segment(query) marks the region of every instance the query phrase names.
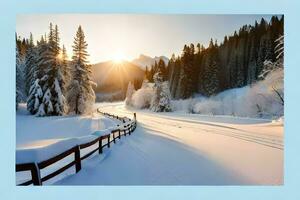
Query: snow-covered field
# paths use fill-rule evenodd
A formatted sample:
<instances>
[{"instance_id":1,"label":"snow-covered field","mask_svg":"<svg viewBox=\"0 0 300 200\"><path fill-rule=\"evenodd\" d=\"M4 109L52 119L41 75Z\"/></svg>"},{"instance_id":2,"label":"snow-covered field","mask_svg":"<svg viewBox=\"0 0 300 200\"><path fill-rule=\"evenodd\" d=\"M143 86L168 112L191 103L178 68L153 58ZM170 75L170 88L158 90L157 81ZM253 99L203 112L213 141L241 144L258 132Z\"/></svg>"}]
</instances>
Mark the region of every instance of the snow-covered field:
<instances>
[{"instance_id":1,"label":"snow-covered field","mask_svg":"<svg viewBox=\"0 0 300 200\"><path fill-rule=\"evenodd\" d=\"M79 116L70 116L36 117L29 114L27 110L25 104L21 104L17 112L16 119L16 148L24 148L36 146L40 147L47 144L55 142L56 140L89 135L93 133L94 131L108 128L116 125L118 122L100 115L96 114L85 116L77 117Z\"/></svg>"},{"instance_id":2,"label":"snow-covered field","mask_svg":"<svg viewBox=\"0 0 300 200\"><path fill-rule=\"evenodd\" d=\"M37 117L30 115L26 108L26 104L20 104L16 117L16 163L40 162L55 156L71 148L77 144L88 142L98 137L92 134L99 130L107 130L107 129L115 126L120 123L119 121L107 118L101 115L95 113L91 115L83 116L63 116L41 117ZM42 175L45 175L74 160L72 153L71 155L57 163L41 171ZM29 172L18 172L16 178L17 184L26 181L30 176ZM55 178L54 181L62 178L70 174L74 173L74 169L69 169L59 176ZM97 146L95 145L84 150L84 154L89 152ZM49 180L45 184L51 184L54 180Z\"/></svg>"},{"instance_id":3,"label":"snow-covered field","mask_svg":"<svg viewBox=\"0 0 300 200\"><path fill-rule=\"evenodd\" d=\"M132 113L137 112L138 127L132 135L120 140L109 149L105 149L104 153L90 158L83 162L81 171L76 174L69 173L52 183L58 185L162 185L238 185L242 184L275 185L283 184L284 177L283 172L284 139L282 122L274 122L267 120L221 116L205 116L196 114L176 113L155 113L145 110L137 110L125 107L123 102L117 103L100 103L95 106L100 107L103 111L132 118ZM51 139L74 136L81 136L96 129L103 129L114 124L114 122L101 116L87 117L74 117L73 122L69 121L71 117L66 117L42 118L35 119L31 116L27 116L20 111L17 115L17 147L31 146L30 141L39 141L43 139ZM38 123L42 125L43 119L45 124L44 128L35 128L32 124ZM45 137L39 136L44 133ZM32 119L36 121L31 123Z\"/></svg>"}]
</instances>

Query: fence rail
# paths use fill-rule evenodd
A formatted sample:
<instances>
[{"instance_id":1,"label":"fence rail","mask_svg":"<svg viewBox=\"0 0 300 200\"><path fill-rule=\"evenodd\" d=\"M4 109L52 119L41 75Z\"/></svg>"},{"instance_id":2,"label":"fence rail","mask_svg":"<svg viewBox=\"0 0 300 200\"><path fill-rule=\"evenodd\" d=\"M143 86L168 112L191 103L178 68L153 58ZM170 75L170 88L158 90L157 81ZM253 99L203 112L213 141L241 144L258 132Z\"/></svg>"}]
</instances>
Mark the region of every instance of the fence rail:
<instances>
[{"instance_id":1,"label":"fence rail","mask_svg":"<svg viewBox=\"0 0 300 200\"><path fill-rule=\"evenodd\" d=\"M93 140L73 147L51 158L38 163L28 163L16 164L16 172L29 171L31 172L31 180L24 182L18 185L26 186L31 184L36 185L42 185L42 183L60 174L71 167L75 166L76 172L77 174L81 169L81 161L87 158L93 154L98 151L99 155L103 153L103 148L105 147L110 148L111 142L116 143L116 139L121 139L122 135L126 136L128 133L129 135L136 129L136 113L134 113L134 118L130 119L126 117L119 117L119 116L103 112L99 109L97 109L97 112L104 115L108 117L114 118L121 121L123 124L122 128L118 127L112 131L108 134L100 136ZM74 160L68 164L45 176L41 178L40 170L45 168L65 158L74 153ZM98 144L97 148L93 150L81 157L80 150L87 148L93 145ZM106 139L108 143L104 144L104 142Z\"/></svg>"}]
</instances>

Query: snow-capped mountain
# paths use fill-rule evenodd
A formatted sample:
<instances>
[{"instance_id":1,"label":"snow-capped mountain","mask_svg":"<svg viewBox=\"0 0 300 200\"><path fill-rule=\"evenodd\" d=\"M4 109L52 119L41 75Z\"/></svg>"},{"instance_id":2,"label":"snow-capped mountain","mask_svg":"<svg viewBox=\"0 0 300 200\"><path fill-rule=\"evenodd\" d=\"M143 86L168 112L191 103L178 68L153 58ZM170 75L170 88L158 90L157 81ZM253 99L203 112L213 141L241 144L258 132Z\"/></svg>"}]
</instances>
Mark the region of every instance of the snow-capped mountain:
<instances>
[{"instance_id":1,"label":"snow-capped mountain","mask_svg":"<svg viewBox=\"0 0 300 200\"><path fill-rule=\"evenodd\" d=\"M131 61L131 62L145 70L146 66L150 67L155 64L155 60L157 63L161 59L165 62L166 66L168 64L169 60L167 57L163 56L155 56L153 59L152 57L141 54L139 57Z\"/></svg>"}]
</instances>

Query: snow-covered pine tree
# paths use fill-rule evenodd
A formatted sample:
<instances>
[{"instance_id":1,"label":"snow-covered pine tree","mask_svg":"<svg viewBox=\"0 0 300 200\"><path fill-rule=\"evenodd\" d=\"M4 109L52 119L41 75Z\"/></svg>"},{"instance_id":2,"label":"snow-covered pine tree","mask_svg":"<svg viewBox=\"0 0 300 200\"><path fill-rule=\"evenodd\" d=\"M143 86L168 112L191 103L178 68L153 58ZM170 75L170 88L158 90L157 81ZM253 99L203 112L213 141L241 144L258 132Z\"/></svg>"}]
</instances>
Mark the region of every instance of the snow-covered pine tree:
<instances>
[{"instance_id":1,"label":"snow-covered pine tree","mask_svg":"<svg viewBox=\"0 0 300 200\"><path fill-rule=\"evenodd\" d=\"M37 112L41 113L45 113L43 109L44 108L43 104L41 107L42 97L43 99L43 93L42 89L40 85L40 79L36 79L34 83L32 84L30 88L29 93L27 100L27 110L32 114L36 114ZM39 115L41 115L40 113Z\"/></svg>"},{"instance_id":2,"label":"snow-covered pine tree","mask_svg":"<svg viewBox=\"0 0 300 200\"><path fill-rule=\"evenodd\" d=\"M42 106L41 106L43 95L43 88L42 88L48 76L44 74L45 63L44 58L44 54L47 49L47 44L43 36L42 36L40 41L37 42L36 53L36 57L35 62L36 60L36 66L34 69L33 73L35 74L34 79L30 87L27 100L27 110L32 114L36 114L39 112L38 116L39 115L43 115L41 114L45 113L43 104Z\"/></svg>"},{"instance_id":3,"label":"snow-covered pine tree","mask_svg":"<svg viewBox=\"0 0 300 200\"><path fill-rule=\"evenodd\" d=\"M273 97L267 101L273 104L278 103L282 105L281 110L276 111L282 115L284 114L284 74L283 69L284 65L283 61L284 43L283 39L284 40L283 36L279 36L279 38L275 40L276 46L275 44L274 50L276 54L274 63L270 60L265 60L264 64L264 68L259 76L260 79L269 81L270 83L269 82L266 86L267 89L273 92ZM261 110L258 110L258 115L260 111ZM263 94L262 95L264 98Z\"/></svg>"},{"instance_id":4,"label":"snow-covered pine tree","mask_svg":"<svg viewBox=\"0 0 300 200\"><path fill-rule=\"evenodd\" d=\"M171 96L169 88L168 81L163 81L163 75L159 68L158 70L153 77L154 79L154 96L152 97L151 104L151 110L155 112L168 112L172 111L171 106Z\"/></svg>"},{"instance_id":5,"label":"snow-covered pine tree","mask_svg":"<svg viewBox=\"0 0 300 200\"><path fill-rule=\"evenodd\" d=\"M44 64L43 55L46 50L46 42L42 36L41 40L37 42L37 47L36 45L35 52L34 67L31 68L31 73L35 76L32 76L32 81L28 90L27 105L27 109L31 114L35 114L39 111L40 112L44 112L42 111L41 111L40 104L42 103L43 93L43 88L42 88L47 77L48 76L42 77L45 75L44 72Z\"/></svg>"},{"instance_id":6,"label":"snow-covered pine tree","mask_svg":"<svg viewBox=\"0 0 300 200\"><path fill-rule=\"evenodd\" d=\"M32 33L30 33L30 37L29 42L25 55L25 65L24 69L25 73L25 92L28 96L31 85L34 84L34 83L36 79L36 73L35 73L37 69L36 60L36 48L34 44Z\"/></svg>"},{"instance_id":7,"label":"snow-covered pine tree","mask_svg":"<svg viewBox=\"0 0 300 200\"><path fill-rule=\"evenodd\" d=\"M91 112L93 105L95 101L95 95L94 91L92 87L94 83L91 80L91 66L87 64L87 55L88 57L87 48L87 42L86 44L84 33L80 25L77 31L75 39L74 37L73 54L71 67L72 69L72 79L68 88L67 101L68 101L69 111L71 113L79 114L83 114Z\"/></svg>"},{"instance_id":8,"label":"snow-covered pine tree","mask_svg":"<svg viewBox=\"0 0 300 200\"><path fill-rule=\"evenodd\" d=\"M66 101L65 96L63 93L63 89L65 84L65 79L63 71L64 70L62 64L63 61L60 56L60 51L61 51L59 43L60 41L58 27L56 24L55 27L53 37L53 46L52 46L54 53L55 58L54 61L55 61L54 66L55 66L53 70L54 72L54 77L55 77L52 83L51 90L52 88L51 94L52 92L52 99L54 115L62 115L66 113L67 109Z\"/></svg>"},{"instance_id":9,"label":"snow-covered pine tree","mask_svg":"<svg viewBox=\"0 0 300 200\"><path fill-rule=\"evenodd\" d=\"M164 81L162 84L162 89L161 93L160 102L161 111L164 112L170 112L172 111L171 104L171 95L169 87L169 83L168 81Z\"/></svg>"},{"instance_id":10,"label":"snow-covered pine tree","mask_svg":"<svg viewBox=\"0 0 300 200\"><path fill-rule=\"evenodd\" d=\"M279 38L274 41L276 44L274 51L275 51L276 57L276 61L274 62L270 61L272 60L266 59L264 62L264 67L260 74L259 73L259 78L261 79L265 79L266 76L270 73L280 68L282 69L283 67L283 62L284 44L284 38L283 36L279 36Z\"/></svg>"},{"instance_id":11,"label":"snow-covered pine tree","mask_svg":"<svg viewBox=\"0 0 300 200\"><path fill-rule=\"evenodd\" d=\"M135 92L135 90L134 85L130 82L129 81L127 89L126 94L125 104L128 105L132 105L132 97Z\"/></svg>"},{"instance_id":12,"label":"snow-covered pine tree","mask_svg":"<svg viewBox=\"0 0 300 200\"><path fill-rule=\"evenodd\" d=\"M23 68L24 62L22 58L20 56L19 50L16 46L16 109L18 109L18 104L23 101L24 101L24 75Z\"/></svg>"},{"instance_id":13,"label":"snow-covered pine tree","mask_svg":"<svg viewBox=\"0 0 300 200\"><path fill-rule=\"evenodd\" d=\"M39 85L41 86L43 94L43 98L41 98L39 108L36 114L37 116L56 115L63 115L66 111L66 107L65 98L62 92L62 86L64 79L61 70L59 54L60 53L59 42L58 30L57 25L54 30L51 22L50 25L50 31L48 37L48 42L41 40L39 44L38 51L38 69L37 76L39 80L40 78Z\"/></svg>"},{"instance_id":14,"label":"snow-covered pine tree","mask_svg":"<svg viewBox=\"0 0 300 200\"><path fill-rule=\"evenodd\" d=\"M71 71L69 63L67 59L68 59L66 49L64 45L63 46L61 56L61 63L60 63L62 74L64 78L64 82L62 86L62 90L63 94L66 94L68 85L69 85L71 78Z\"/></svg>"}]
</instances>

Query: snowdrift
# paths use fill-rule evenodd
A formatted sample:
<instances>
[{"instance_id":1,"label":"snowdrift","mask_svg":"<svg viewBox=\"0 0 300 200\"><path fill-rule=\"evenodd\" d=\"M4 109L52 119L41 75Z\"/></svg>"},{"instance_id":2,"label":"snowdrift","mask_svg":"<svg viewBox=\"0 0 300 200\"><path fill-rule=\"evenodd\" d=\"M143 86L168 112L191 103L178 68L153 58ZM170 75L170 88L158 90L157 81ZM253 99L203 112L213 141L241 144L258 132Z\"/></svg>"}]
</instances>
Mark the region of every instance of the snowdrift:
<instances>
[{"instance_id":1,"label":"snowdrift","mask_svg":"<svg viewBox=\"0 0 300 200\"><path fill-rule=\"evenodd\" d=\"M34 147L26 148L21 148L16 150L16 164L26 163L37 162L41 162L57 155L77 145L78 145L89 142L97 138L97 136L93 135L87 135L89 136L85 136L76 138L60 139L58 139L50 144L49 145L33 148Z\"/></svg>"}]
</instances>

